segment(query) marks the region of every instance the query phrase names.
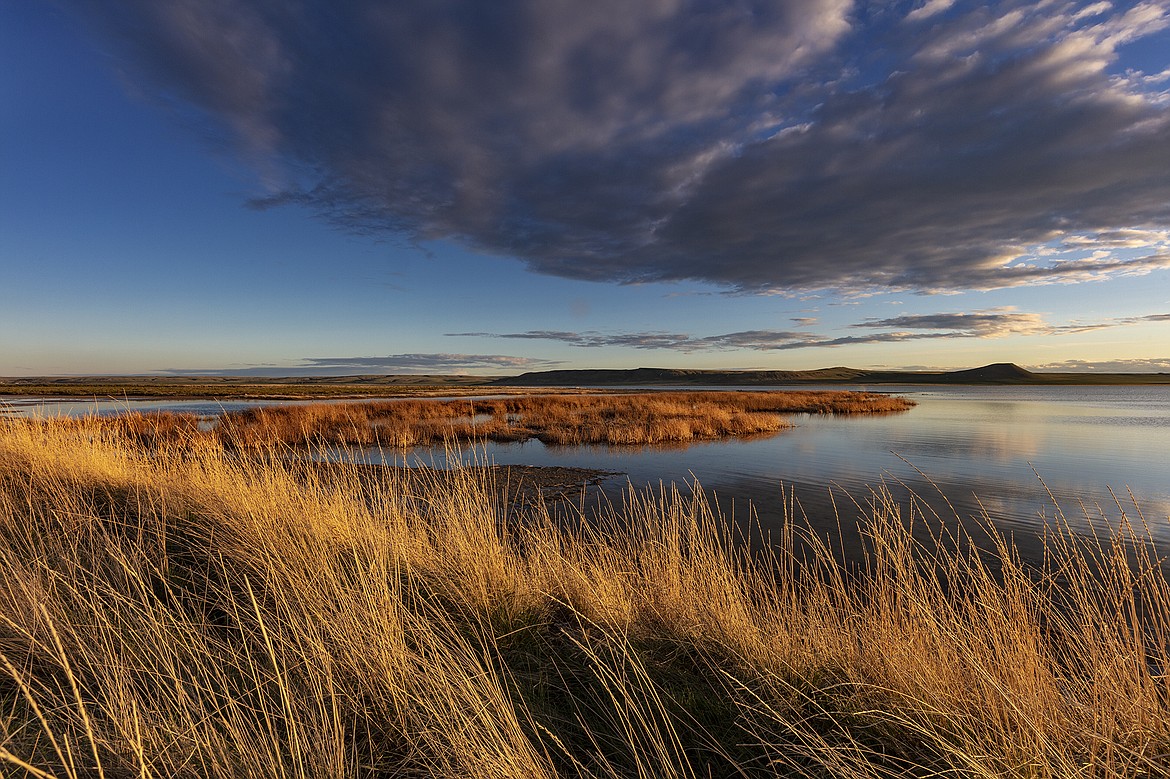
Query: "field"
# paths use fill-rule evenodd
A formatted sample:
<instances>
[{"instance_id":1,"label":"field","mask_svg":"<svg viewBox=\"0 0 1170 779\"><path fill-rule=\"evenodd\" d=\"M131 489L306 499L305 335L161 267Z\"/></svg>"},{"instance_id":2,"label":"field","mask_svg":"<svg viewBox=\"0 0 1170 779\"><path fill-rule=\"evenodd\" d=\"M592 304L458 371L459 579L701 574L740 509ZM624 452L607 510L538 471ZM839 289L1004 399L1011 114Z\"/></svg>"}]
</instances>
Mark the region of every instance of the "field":
<instances>
[{"instance_id":1,"label":"field","mask_svg":"<svg viewBox=\"0 0 1170 779\"><path fill-rule=\"evenodd\" d=\"M551 445L607 444L616 445L664 444L775 432L791 425L784 416L799 413L834 414L869 414L905 411L915 404L908 399L873 393L792 391L788 392L674 392L589 395L549 394L472 400L403 400L259 407L222 415L210 436L239 447L313 443L397 447L442 444L449 441L520 441L536 439ZM198 433L199 419L185 414L128 415L115 418L106 423L152 439L162 436L184 438Z\"/></svg>"},{"instance_id":2,"label":"field","mask_svg":"<svg viewBox=\"0 0 1170 779\"><path fill-rule=\"evenodd\" d=\"M841 510L838 523L861 523L870 545L865 558L845 562L795 516L771 548L750 548L701 495L630 494L622 505L564 520L539 505L508 506L485 470L434 472L311 466L285 457L286 448L232 447L214 436L144 435L141 429L94 422L9 422L0 427L0 774L37 777L773 777L1153 777L1170 773L1170 586L1144 538L1137 506L1118 504L1118 531L1087 540L1053 525L1042 564L1027 566L1006 539L978 553L963 542L957 518L947 518L935 543L916 543L910 529L930 518L897 506L880 490Z\"/></svg>"}]
</instances>

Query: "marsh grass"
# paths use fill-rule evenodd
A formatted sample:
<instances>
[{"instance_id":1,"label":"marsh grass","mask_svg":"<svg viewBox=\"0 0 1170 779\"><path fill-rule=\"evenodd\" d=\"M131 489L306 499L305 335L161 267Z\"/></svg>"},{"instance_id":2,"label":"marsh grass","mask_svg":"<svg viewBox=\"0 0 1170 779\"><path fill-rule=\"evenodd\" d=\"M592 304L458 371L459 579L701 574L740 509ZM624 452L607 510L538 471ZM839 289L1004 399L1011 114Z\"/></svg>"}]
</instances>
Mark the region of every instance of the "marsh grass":
<instances>
[{"instance_id":1,"label":"marsh grass","mask_svg":"<svg viewBox=\"0 0 1170 779\"><path fill-rule=\"evenodd\" d=\"M913 527L929 519L878 489L839 522L859 522L868 541L864 557L848 562L795 516L768 548L750 548L700 493L630 493L620 505L559 524L541 507L509 508L484 470L418 471L309 467L269 449L243 453L207 436L142 438L134 428L90 421L4 422L0 440L0 773L40 777L694 777L727 776L894 777L1154 777L1170 772L1167 677L1170 589L1133 506L1097 537L1077 536L1059 522L1049 527L1044 559L1029 565L989 526L992 545L975 549L952 517L925 543Z\"/></svg>"},{"instance_id":2,"label":"marsh grass","mask_svg":"<svg viewBox=\"0 0 1170 779\"><path fill-rule=\"evenodd\" d=\"M250 447L310 440L349 445L417 446L441 444L446 441L517 441L536 439L551 445L654 445L775 432L791 425L784 416L799 413L834 414L867 414L903 411L913 406L912 400L874 393L781 391L777 392L667 392L597 395L548 394L486 399L342 403L256 408L222 415L216 432L223 439Z\"/></svg>"}]
</instances>

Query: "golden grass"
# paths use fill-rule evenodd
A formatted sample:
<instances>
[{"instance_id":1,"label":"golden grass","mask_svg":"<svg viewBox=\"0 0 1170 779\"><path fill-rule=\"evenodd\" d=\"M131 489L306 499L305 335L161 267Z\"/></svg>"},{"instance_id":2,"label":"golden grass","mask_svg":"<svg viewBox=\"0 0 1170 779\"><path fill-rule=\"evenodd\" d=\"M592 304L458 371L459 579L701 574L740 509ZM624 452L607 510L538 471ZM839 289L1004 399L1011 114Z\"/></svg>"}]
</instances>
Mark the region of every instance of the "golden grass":
<instances>
[{"instance_id":1,"label":"golden grass","mask_svg":"<svg viewBox=\"0 0 1170 779\"><path fill-rule=\"evenodd\" d=\"M700 495L635 494L599 517L558 524L542 508L506 507L481 471L411 472L340 466L328 473L260 451L246 455L206 436L152 439L109 425L49 421L0 424L0 774L43 777L697 777L720 776L900 777L1154 777L1170 773L1169 586L1143 537L1121 516L1117 531L1088 540L1054 525L1040 567L1025 566L1006 539L980 553L944 532L935 543L916 543L908 525L924 520L877 490L857 519L869 540L865 558L850 566L793 520L771 548L749 551Z\"/></svg>"},{"instance_id":2,"label":"golden grass","mask_svg":"<svg viewBox=\"0 0 1170 779\"><path fill-rule=\"evenodd\" d=\"M468 400L404 400L385 402L320 404L256 408L222 415L216 434L238 445L252 446L317 441L355 445L413 446L441 444L449 440L512 441L535 439L551 445L607 444L634 445L674 443L775 432L791 425L782 415L795 413L866 414L901 411L912 407L912 400L880 394L839 391L820 392L782 391L774 392L666 392L612 395L547 395Z\"/></svg>"}]
</instances>

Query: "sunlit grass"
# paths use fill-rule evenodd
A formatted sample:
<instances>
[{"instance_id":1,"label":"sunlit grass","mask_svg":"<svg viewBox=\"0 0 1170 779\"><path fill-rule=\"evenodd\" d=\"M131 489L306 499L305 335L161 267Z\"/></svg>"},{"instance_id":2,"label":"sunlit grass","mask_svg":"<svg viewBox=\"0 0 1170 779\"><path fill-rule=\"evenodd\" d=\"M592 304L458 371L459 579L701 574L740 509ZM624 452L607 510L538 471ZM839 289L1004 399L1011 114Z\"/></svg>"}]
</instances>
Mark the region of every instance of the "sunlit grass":
<instances>
[{"instance_id":1,"label":"sunlit grass","mask_svg":"<svg viewBox=\"0 0 1170 779\"><path fill-rule=\"evenodd\" d=\"M1170 769L1167 678L1170 589L1132 505L1110 533L1088 539L1052 525L1043 561L1027 565L1004 537L976 551L951 519L925 544L909 527L926 519L877 490L841 523L861 522L868 553L849 563L794 517L770 548L750 547L700 494L632 493L620 507L559 522L540 506L508 506L484 470L428 471L308 466L270 449L240 450L192 430L151 437L131 424L51 421L0 423L0 773L60 777L557 777L843 776L848 777L1163 777Z\"/></svg>"},{"instance_id":2,"label":"sunlit grass","mask_svg":"<svg viewBox=\"0 0 1170 779\"><path fill-rule=\"evenodd\" d=\"M867 414L903 411L914 405L912 400L875 393L782 391L776 392L665 392L594 395L549 394L502 398L436 401L406 400L387 402L320 404L249 409L222 415L216 433L227 441L249 446L317 440L354 445L416 446L440 444L446 441L517 441L536 439L551 445L607 444L612 445L639 445L683 442L775 432L791 425L786 416L795 413L842 414Z\"/></svg>"}]
</instances>

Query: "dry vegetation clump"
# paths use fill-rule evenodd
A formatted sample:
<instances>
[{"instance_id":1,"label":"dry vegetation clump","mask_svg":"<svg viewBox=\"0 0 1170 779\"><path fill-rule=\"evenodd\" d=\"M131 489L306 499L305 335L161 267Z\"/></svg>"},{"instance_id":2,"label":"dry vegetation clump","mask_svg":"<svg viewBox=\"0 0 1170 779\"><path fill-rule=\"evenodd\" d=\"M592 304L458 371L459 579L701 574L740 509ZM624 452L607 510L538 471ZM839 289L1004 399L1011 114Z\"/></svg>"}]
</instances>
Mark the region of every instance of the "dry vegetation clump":
<instances>
[{"instance_id":1,"label":"dry vegetation clump","mask_svg":"<svg viewBox=\"0 0 1170 779\"><path fill-rule=\"evenodd\" d=\"M1158 559L1122 513L1115 530L1089 541L1055 525L1039 568L1025 566L1005 537L981 553L959 542L918 543L909 527L923 518L877 491L857 518L869 540L867 557L848 565L794 520L772 548L750 551L700 494L630 494L622 505L564 526L538 506L509 511L482 471L410 472L341 466L325 475L300 463L227 449L211 436L146 444L133 431L99 424L49 421L0 424L0 774L33 777L830 777L1155 777L1170 773L1170 587Z\"/></svg>"},{"instance_id":2,"label":"dry vegetation clump","mask_svg":"<svg viewBox=\"0 0 1170 779\"><path fill-rule=\"evenodd\" d=\"M82 418L66 417L54 418L51 423L55 429L85 436L102 435L113 435L147 448L200 441L205 444L213 443L216 438L209 430L209 426L196 414L164 411L144 412L128 411L123 413L103 416L93 415Z\"/></svg>"},{"instance_id":3,"label":"dry vegetation clump","mask_svg":"<svg viewBox=\"0 0 1170 779\"><path fill-rule=\"evenodd\" d=\"M781 415L799 413L838 414L868 414L904 411L914 404L907 399L872 393L850 392L774 392L666 392L620 395L549 395L467 400L414 400L265 407L224 414L217 430L224 439L243 447L314 441L352 445L414 446L439 444L449 440L512 441L535 439L551 445L605 444L622 445L661 444L775 432L791 425Z\"/></svg>"},{"instance_id":4,"label":"dry vegetation clump","mask_svg":"<svg viewBox=\"0 0 1170 779\"><path fill-rule=\"evenodd\" d=\"M142 443L154 444L161 441L184 440L197 436L202 432L199 417L193 414L162 411L149 413L129 412L100 418L96 423L100 427L126 436ZM78 422L74 423L85 427L95 425L94 421Z\"/></svg>"}]
</instances>

